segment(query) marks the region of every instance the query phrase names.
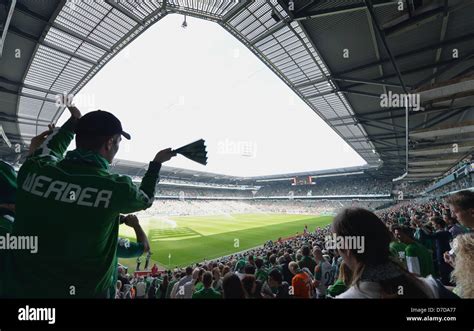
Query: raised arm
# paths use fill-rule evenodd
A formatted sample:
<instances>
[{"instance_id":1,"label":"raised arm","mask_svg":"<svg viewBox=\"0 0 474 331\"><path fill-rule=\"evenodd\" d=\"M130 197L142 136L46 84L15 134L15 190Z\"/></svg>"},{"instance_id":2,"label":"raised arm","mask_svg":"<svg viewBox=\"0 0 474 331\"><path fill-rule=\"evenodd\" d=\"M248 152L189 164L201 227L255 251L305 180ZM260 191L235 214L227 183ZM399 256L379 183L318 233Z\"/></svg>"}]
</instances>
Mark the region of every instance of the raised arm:
<instances>
[{"instance_id":1,"label":"raised arm","mask_svg":"<svg viewBox=\"0 0 474 331\"><path fill-rule=\"evenodd\" d=\"M124 193L120 195L120 199L117 203L120 213L130 213L145 209L150 207L154 201L155 187L159 180L159 173L162 164L177 155L170 148L158 152L154 159L154 160L149 163L149 167L142 180L140 187L136 186L132 181L130 177L122 176L119 179L125 187L119 191Z\"/></svg>"},{"instance_id":2,"label":"raised arm","mask_svg":"<svg viewBox=\"0 0 474 331\"><path fill-rule=\"evenodd\" d=\"M28 157L38 157L49 156L58 159L62 158L74 136L74 131L77 121L81 116L80 111L74 106L67 107L72 115L62 127L56 128L52 125L49 126L49 130L44 132L32 139L32 140Z\"/></svg>"}]
</instances>

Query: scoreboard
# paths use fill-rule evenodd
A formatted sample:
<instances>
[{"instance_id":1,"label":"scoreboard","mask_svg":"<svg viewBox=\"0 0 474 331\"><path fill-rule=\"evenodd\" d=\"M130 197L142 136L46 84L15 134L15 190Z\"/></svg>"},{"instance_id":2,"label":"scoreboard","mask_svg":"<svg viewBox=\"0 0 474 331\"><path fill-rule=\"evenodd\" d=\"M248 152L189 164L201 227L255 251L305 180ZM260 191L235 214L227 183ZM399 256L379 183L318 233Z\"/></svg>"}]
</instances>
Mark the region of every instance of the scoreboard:
<instances>
[{"instance_id":1,"label":"scoreboard","mask_svg":"<svg viewBox=\"0 0 474 331\"><path fill-rule=\"evenodd\" d=\"M293 186L306 185L313 185L314 183L311 176L301 176L299 177L294 177L292 180L292 184Z\"/></svg>"}]
</instances>

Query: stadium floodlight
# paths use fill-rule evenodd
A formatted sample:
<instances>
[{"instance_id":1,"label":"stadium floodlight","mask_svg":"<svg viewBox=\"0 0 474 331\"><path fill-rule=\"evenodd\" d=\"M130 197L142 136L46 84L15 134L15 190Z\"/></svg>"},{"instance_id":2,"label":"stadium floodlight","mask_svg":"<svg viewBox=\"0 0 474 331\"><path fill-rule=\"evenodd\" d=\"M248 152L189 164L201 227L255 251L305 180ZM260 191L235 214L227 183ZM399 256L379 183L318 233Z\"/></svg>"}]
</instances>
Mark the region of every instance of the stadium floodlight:
<instances>
[{"instance_id":1,"label":"stadium floodlight","mask_svg":"<svg viewBox=\"0 0 474 331\"><path fill-rule=\"evenodd\" d=\"M184 20L182 24L182 28L187 28L188 24L187 26L186 15L184 15Z\"/></svg>"}]
</instances>

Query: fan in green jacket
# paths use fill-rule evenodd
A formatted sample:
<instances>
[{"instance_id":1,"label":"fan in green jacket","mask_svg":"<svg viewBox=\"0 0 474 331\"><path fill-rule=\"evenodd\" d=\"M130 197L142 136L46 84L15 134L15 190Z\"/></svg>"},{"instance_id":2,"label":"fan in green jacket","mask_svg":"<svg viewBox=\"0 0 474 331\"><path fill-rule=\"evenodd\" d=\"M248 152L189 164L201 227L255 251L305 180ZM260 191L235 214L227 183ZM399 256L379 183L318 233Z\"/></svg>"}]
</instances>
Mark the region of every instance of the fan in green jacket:
<instances>
[{"instance_id":1,"label":"fan in green jacket","mask_svg":"<svg viewBox=\"0 0 474 331\"><path fill-rule=\"evenodd\" d=\"M43 143L22 165L18 174L18 187L16 199L16 216L12 234L16 236L36 236L38 240L38 252L33 254L25 250L12 250L7 279L7 297L32 298L105 298L110 296L109 291L114 278L120 213L130 213L148 208L152 205L161 164L177 154L169 148L158 153L150 164L138 188L129 177L110 173L109 167L119 148L121 135L130 140L130 135L122 130L121 122L113 114L103 111L94 111L82 116L76 107L69 107L71 118L60 128L54 129ZM76 149L63 156L73 137L76 132Z\"/></svg>"},{"instance_id":2,"label":"fan in green jacket","mask_svg":"<svg viewBox=\"0 0 474 331\"><path fill-rule=\"evenodd\" d=\"M5 162L0 161L0 238L4 238L9 233L11 233L15 216L15 199L17 186L16 177L16 173L12 166ZM3 278L6 272L5 267L6 251L0 248L0 297L3 297Z\"/></svg>"},{"instance_id":3,"label":"fan in green jacket","mask_svg":"<svg viewBox=\"0 0 474 331\"><path fill-rule=\"evenodd\" d=\"M143 230L138 219L135 215L131 214L126 216L120 216L120 222L130 227L134 230L136 238L136 242L131 241L127 238L119 238L117 248L116 260L114 264L116 266L113 275L112 285L110 289L110 297L113 298L116 290L115 285L117 283L118 275L118 258L124 258L126 259L140 257L145 253L149 252L150 248L148 238L146 234Z\"/></svg>"}]
</instances>

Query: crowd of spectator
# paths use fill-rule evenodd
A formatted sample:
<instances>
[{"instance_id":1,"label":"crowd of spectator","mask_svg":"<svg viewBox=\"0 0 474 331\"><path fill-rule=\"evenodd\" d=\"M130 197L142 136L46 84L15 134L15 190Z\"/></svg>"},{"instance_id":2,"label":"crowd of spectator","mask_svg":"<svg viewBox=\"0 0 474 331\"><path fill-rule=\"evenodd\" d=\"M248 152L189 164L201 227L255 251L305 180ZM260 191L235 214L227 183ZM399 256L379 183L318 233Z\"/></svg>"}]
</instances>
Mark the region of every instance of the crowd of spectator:
<instances>
[{"instance_id":1,"label":"crowd of spectator","mask_svg":"<svg viewBox=\"0 0 474 331\"><path fill-rule=\"evenodd\" d=\"M293 214L333 214L345 207L362 207L373 211L386 202L381 200L278 200L210 200L205 199L197 200L184 200L156 199L152 207L137 214L142 217L168 216L194 216L211 215L234 214L282 213Z\"/></svg>"},{"instance_id":2,"label":"crowd of spectator","mask_svg":"<svg viewBox=\"0 0 474 331\"><path fill-rule=\"evenodd\" d=\"M263 186L256 194L258 196L286 196L290 195L299 196L320 196L343 195L384 195L391 194L392 185L390 180L378 179L370 177L355 177L341 176L339 177L330 177L313 179L314 184L306 185L291 185L291 183L283 183L267 185Z\"/></svg>"},{"instance_id":3,"label":"crowd of spectator","mask_svg":"<svg viewBox=\"0 0 474 331\"><path fill-rule=\"evenodd\" d=\"M458 191L469 188L473 187L472 180L470 176L464 176L453 181L434 190L429 192L430 197L431 196L437 196L445 194L452 192Z\"/></svg>"},{"instance_id":4,"label":"crowd of spectator","mask_svg":"<svg viewBox=\"0 0 474 331\"><path fill-rule=\"evenodd\" d=\"M181 186L170 186L158 185L157 190L156 197L174 197L184 199L205 197L209 198L213 197L222 198L222 197L229 198L252 198L253 196L252 190L224 189L226 188L206 188L202 187L200 188Z\"/></svg>"},{"instance_id":5,"label":"crowd of spectator","mask_svg":"<svg viewBox=\"0 0 474 331\"><path fill-rule=\"evenodd\" d=\"M268 241L263 246L209 261L205 261L183 268L152 273L145 277L129 275L123 267L119 268L120 277L117 283L117 298L131 298L129 287L136 287L136 297L153 299L160 298L242 298L394 298L402 296L416 298L474 298L474 288L472 284L474 277L474 192L464 191L444 201L439 200L402 202L389 208L374 213L359 207L343 208L337 215L332 224L322 228L309 229L305 227L302 234L285 240ZM357 235L365 238L365 250L361 253L327 246L332 235L348 237ZM398 293L397 288L401 283L406 290L403 294Z\"/></svg>"}]
</instances>

